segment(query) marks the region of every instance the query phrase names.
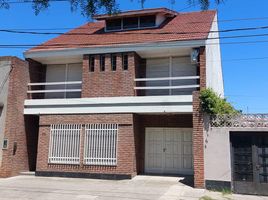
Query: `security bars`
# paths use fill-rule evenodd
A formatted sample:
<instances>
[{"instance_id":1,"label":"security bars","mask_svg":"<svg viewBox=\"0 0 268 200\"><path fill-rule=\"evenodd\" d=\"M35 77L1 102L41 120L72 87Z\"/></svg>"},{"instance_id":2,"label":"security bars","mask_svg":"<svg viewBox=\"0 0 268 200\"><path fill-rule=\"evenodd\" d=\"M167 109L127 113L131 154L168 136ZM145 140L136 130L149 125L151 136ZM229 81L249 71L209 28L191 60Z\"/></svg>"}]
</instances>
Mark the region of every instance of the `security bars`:
<instances>
[{"instance_id":1,"label":"security bars","mask_svg":"<svg viewBox=\"0 0 268 200\"><path fill-rule=\"evenodd\" d=\"M117 164L117 151L116 153L117 146L117 142L118 124L88 124L85 128L84 154L84 164L89 165L99 165L112 166Z\"/></svg>"},{"instance_id":2,"label":"security bars","mask_svg":"<svg viewBox=\"0 0 268 200\"><path fill-rule=\"evenodd\" d=\"M82 127L82 125L76 124L60 124L56 125L51 125L50 133L49 154L48 163L55 164L79 164L80 162L80 139Z\"/></svg>"}]
</instances>

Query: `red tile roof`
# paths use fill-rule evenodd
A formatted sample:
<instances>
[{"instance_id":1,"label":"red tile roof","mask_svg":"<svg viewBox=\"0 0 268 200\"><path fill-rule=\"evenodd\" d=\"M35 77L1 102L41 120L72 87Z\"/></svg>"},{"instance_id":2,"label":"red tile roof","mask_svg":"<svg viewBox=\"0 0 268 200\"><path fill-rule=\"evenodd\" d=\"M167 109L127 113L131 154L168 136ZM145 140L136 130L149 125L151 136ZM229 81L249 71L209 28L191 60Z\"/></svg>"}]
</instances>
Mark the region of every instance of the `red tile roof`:
<instances>
[{"instance_id":1,"label":"red tile roof","mask_svg":"<svg viewBox=\"0 0 268 200\"><path fill-rule=\"evenodd\" d=\"M73 48L98 47L119 45L120 44L146 43L163 42L176 41L180 41L199 40L206 39L211 28L211 25L215 16L216 11L207 11L184 13L180 13L175 17L170 19L163 23L161 27L157 28L138 30L132 30L117 32L104 32L104 21L89 23L68 32L46 42L38 46L28 50L28 52L39 51L43 51Z\"/></svg>"}]
</instances>

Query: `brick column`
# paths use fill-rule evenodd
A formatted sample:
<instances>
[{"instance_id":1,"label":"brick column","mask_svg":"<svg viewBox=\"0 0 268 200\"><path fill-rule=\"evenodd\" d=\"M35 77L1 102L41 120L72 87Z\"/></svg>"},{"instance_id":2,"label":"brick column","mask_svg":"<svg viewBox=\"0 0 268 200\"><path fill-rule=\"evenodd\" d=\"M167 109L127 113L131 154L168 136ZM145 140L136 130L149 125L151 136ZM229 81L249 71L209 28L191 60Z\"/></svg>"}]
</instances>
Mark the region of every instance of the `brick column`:
<instances>
[{"instance_id":1,"label":"brick column","mask_svg":"<svg viewBox=\"0 0 268 200\"><path fill-rule=\"evenodd\" d=\"M193 94L193 153L194 175L194 186L198 188L204 188L204 140L203 133L204 127L203 114L201 110L199 95L200 97L200 91L194 91ZM206 87L206 51L205 47L200 47L199 63L199 67L198 69L200 77L200 89L205 89Z\"/></svg>"},{"instance_id":2,"label":"brick column","mask_svg":"<svg viewBox=\"0 0 268 200\"><path fill-rule=\"evenodd\" d=\"M199 52L199 64L198 68L199 67L200 83L200 89L202 89L206 88L206 50L204 46L202 47L200 47Z\"/></svg>"}]
</instances>

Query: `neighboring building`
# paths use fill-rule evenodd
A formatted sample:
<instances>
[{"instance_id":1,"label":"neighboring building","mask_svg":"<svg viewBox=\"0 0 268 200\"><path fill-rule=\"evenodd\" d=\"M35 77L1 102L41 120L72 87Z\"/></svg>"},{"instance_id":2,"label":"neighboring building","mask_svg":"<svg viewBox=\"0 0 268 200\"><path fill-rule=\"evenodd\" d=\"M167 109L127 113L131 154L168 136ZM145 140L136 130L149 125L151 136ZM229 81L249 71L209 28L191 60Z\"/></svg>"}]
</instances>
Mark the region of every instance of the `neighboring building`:
<instances>
[{"instance_id":1,"label":"neighboring building","mask_svg":"<svg viewBox=\"0 0 268 200\"><path fill-rule=\"evenodd\" d=\"M31 141L31 131L27 131L27 117L23 115L24 105L24 101L27 97L27 85L30 80L29 77L29 68L27 62L15 57L0 57L0 140L1 144L0 157L0 177L5 177L17 175L19 171L28 171L29 169L28 157L32 156L28 152L33 144ZM33 138L37 136L34 135Z\"/></svg>"},{"instance_id":2,"label":"neighboring building","mask_svg":"<svg viewBox=\"0 0 268 200\"><path fill-rule=\"evenodd\" d=\"M204 159L204 133L203 117L200 111L199 96L200 89L210 87L219 94L223 96L223 85L219 39L208 39L209 37L218 38L217 11L209 11L186 13L179 13L163 8L124 12L114 16L106 15L95 16L96 22L86 24L80 27L27 51L24 55L29 65L29 71L25 71L29 75L28 97L24 104L25 124L18 124L18 130L24 130L25 126L29 129L24 133L29 135L27 143L17 143L17 149L28 150L28 169L36 171L36 175L49 176L89 177L104 178L130 178L138 174L172 174L193 175L195 187L205 188ZM11 146L16 141L9 140L8 152L10 156L13 150ZM23 166L13 173L24 170Z\"/></svg>"}]
</instances>

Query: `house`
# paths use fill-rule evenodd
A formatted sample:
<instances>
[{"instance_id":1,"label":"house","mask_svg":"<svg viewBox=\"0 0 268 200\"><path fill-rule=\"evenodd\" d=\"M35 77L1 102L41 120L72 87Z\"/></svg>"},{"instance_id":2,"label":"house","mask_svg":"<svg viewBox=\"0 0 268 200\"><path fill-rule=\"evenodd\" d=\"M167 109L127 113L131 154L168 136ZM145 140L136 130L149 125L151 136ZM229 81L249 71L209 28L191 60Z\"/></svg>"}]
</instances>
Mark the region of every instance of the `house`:
<instances>
[{"instance_id":1,"label":"house","mask_svg":"<svg viewBox=\"0 0 268 200\"><path fill-rule=\"evenodd\" d=\"M114 15L101 15L95 16L95 22L89 23L70 31L29 50L24 53L28 66L27 84L21 84L23 89L17 88L19 94L27 90L22 111L26 120L17 124L17 130L24 130L14 138L6 137L7 149L1 150L9 156L2 164L6 170L10 166L8 158L14 162L14 168L9 168L9 175L25 170L33 170L37 176L91 177L96 178L122 179L131 178L138 174L157 174L166 175L170 174L193 175L195 187L204 188L206 183L204 149L204 130L203 115L200 108L199 91L203 88L211 88L220 95L224 96L216 11L211 11L180 13L164 8L124 12ZM20 161L11 158L16 149L28 153L28 156L20 156ZM25 166L16 166L26 162Z\"/></svg>"}]
</instances>

